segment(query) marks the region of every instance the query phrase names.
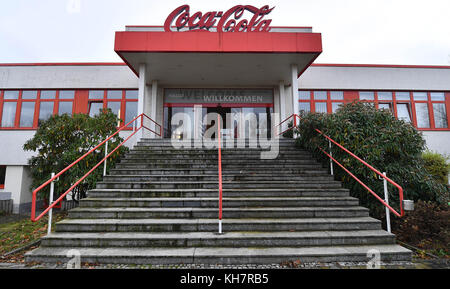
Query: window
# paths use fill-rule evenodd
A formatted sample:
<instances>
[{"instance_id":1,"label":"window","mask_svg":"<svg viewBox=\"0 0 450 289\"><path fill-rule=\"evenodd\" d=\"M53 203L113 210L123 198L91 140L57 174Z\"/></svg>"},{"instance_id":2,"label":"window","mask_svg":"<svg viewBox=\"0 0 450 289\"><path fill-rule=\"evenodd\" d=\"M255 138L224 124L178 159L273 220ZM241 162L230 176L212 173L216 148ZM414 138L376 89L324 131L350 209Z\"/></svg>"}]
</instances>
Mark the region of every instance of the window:
<instances>
[{"instance_id":1,"label":"window","mask_svg":"<svg viewBox=\"0 0 450 289\"><path fill-rule=\"evenodd\" d=\"M56 97L56 91L54 90L43 90L40 95L40 99L55 99Z\"/></svg>"},{"instance_id":2,"label":"window","mask_svg":"<svg viewBox=\"0 0 450 289\"><path fill-rule=\"evenodd\" d=\"M6 102L3 104L2 119L2 127L14 127L15 122L15 118L16 112L17 102Z\"/></svg>"},{"instance_id":3,"label":"window","mask_svg":"<svg viewBox=\"0 0 450 289\"><path fill-rule=\"evenodd\" d=\"M327 91L315 91L313 92L314 100L314 106L315 112L320 113L326 113L328 112L327 107L327 99L328 99L327 95ZM320 102L319 102L315 100L320 100Z\"/></svg>"},{"instance_id":4,"label":"window","mask_svg":"<svg viewBox=\"0 0 450 289\"><path fill-rule=\"evenodd\" d=\"M325 102L316 102L315 105L315 112L322 113L327 113L327 103Z\"/></svg>"},{"instance_id":5,"label":"window","mask_svg":"<svg viewBox=\"0 0 450 289\"><path fill-rule=\"evenodd\" d=\"M20 122L20 127L33 127L34 114L35 108L35 102L23 102L21 107Z\"/></svg>"},{"instance_id":6,"label":"window","mask_svg":"<svg viewBox=\"0 0 450 289\"><path fill-rule=\"evenodd\" d=\"M448 128L447 115L445 105L445 103L434 103L432 104L433 110L435 127L438 128Z\"/></svg>"},{"instance_id":7,"label":"window","mask_svg":"<svg viewBox=\"0 0 450 289\"><path fill-rule=\"evenodd\" d=\"M428 96L427 92L413 92L412 94L415 108L416 126L419 128L430 128L429 108L428 105Z\"/></svg>"},{"instance_id":8,"label":"window","mask_svg":"<svg viewBox=\"0 0 450 289\"><path fill-rule=\"evenodd\" d=\"M22 94L22 99L36 99L37 97L37 91L23 91Z\"/></svg>"},{"instance_id":9,"label":"window","mask_svg":"<svg viewBox=\"0 0 450 289\"><path fill-rule=\"evenodd\" d=\"M344 91L299 91L299 113L304 114L310 112L310 111L320 113L334 113L338 109L340 105L344 103Z\"/></svg>"},{"instance_id":10,"label":"window","mask_svg":"<svg viewBox=\"0 0 450 289\"><path fill-rule=\"evenodd\" d=\"M361 91L363 92L359 92L359 96L360 100L367 100L371 101L375 100L374 96L374 92L366 91Z\"/></svg>"},{"instance_id":11,"label":"window","mask_svg":"<svg viewBox=\"0 0 450 289\"><path fill-rule=\"evenodd\" d=\"M378 109L382 109L389 110L391 112L393 112L392 104L390 103L379 103L378 105Z\"/></svg>"},{"instance_id":12,"label":"window","mask_svg":"<svg viewBox=\"0 0 450 289\"><path fill-rule=\"evenodd\" d=\"M431 106L433 117L434 127L438 129L443 129L448 128L448 118L446 108L445 98L445 94L442 92L430 92L430 96Z\"/></svg>"},{"instance_id":13,"label":"window","mask_svg":"<svg viewBox=\"0 0 450 289\"><path fill-rule=\"evenodd\" d=\"M61 115L65 114L72 115L76 112L86 113L92 116L98 113L101 108L109 108L124 121L124 119L134 115L130 120L137 115L138 90L134 89L122 90L124 89L98 90L88 90L88 99L76 97L78 91L69 89L57 90L48 89L40 90L26 90L0 90L0 129L36 129L41 121L46 120L55 113ZM85 111L82 111L83 107Z\"/></svg>"},{"instance_id":14,"label":"window","mask_svg":"<svg viewBox=\"0 0 450 289\"><path fill-rule=\"evenodd\" d=\"M59 102L58 113L58 115L69 114L67 115L72 115L73 107L73 102L69 102L65 101L63 102Z\"/></svg>"},{"instance_id":15,"label":"window","mask_svg":"<svg viewBox=\"0 0 450 289\"><path fill-rule=\"evenodd\" d=\"M104 91L102 90L90 90L89 93L89 97L90 101L92 99L103 99L104 97Z\"/></svg>"},{"instance_id":16,"label":"window","mask_svg":"<svg viewBox=\"0 0 450 289\"><path fill-rule=\"evenodd\" d=\"M16 99L16 101L19 97L19 91L4 91L4 97L2 97L6 100L7 99Z\"/></svg>"},{"instance_id":17,"label":"window","mask_svg":"<svg viewBox=\"0 0 450 289\"><path fill-rule=\"evenodd\" d=\"M338 109L341 104L342 103L337 102L333 102L332 105L332 113L335 113L337 109Z\"/></svg>"},{"instance_id":18,"label":"window","mask_svg":"<svg viewBox=\"0 0 450 289\"><path fill-rule=\"evenodd\" d=\"M417 123L417 127L420 128L429 128L430 126L429 116L428 105L427 103L417 103L415 104Z\"/></svg>"},{"instance_id":19,"label":"window","mask_svg":"<svg viewBox=\"0 0 450 289\"><path fill-rule=\"evenodd\" d=\"M44 121L48 119L53 113L54 103L52 102L40 102L39 117L39 121Z\"/></svg>"},{"instance_id":20,"label":"window","mask_svg":"<svg viewBox=\"0 0 450 289\"><path fill-rule=\"evenodd\" d=\"M126 93L125 98L128 99L138 99L138 90L127 90Z\"/></svg>"},{"instance_id":21,"label":"window","mask_svg":"<svg viewBox=\"0 0 450 289\"><path fill-rule=\"evenodd\" d=\"M6 166L2 165L1 167L0 165L0 189L4 189L6 176Z\"/></svg>"},{"instance_id":22,"label":"window","mask_svg":"<svg viewBox=\"0 0 450 289\"><path fill-rule=\"evenodd\" d=\"M298 109L299 107L299 111L298 113L302 115L310 112L311 110L311 100L310 102L311 96L311 91L299 91L298 94L299 104Z\"/></svg>"},{"instance_id":23,"label":"window","mask_svg":"<svg viewBox=\"0 0 450 289\"><path fill-rule=\"evenodd\" d=\"M126 104L125 119L125 123L123 124L126 124L134 119L137 115L137 102L127 102ZM133 127L131 123L129 127Z\"/></svg>"},{"instance_id":24,"label":"window","mask_svg":"<svg viewBox=\"0 0 450 289\"><path fill-rule=\"evenodd\" d=\"M101 109L103 108L103 103L101 102L90 102L89 109L89 115L90 117L94 117L94 116L99 114Z\"/></svg>"},{"instance_id":25,"label":"window","mask_svg":"<svg viewBox=\"0 0 450 289\"><path fill-rule=\"evenodd\" d=\"M333 100L344 100L344 96L343 91L330 91L330 99Z\"/></svg>"},{"instance_id":26,"label":"window","mask_svg":"<svg viewBox=\"0 0 450 289\"><path fill-rule=\"evenodd\" d=\"M75 97L75 91L71 90L63 90L59 92L59 99L74 99Z\"/></svg>"},{"instance_id":27,"label":"window","mask_svg":"<svg viewBox=\"0 0 450 289\"><path fill-rule=\"evenodd\" d=\"M314 99L317 100L327 100L327 92L325 91L314 91Z\"/></svg>"},{"instance_id":28,"label":"window","mask_svg":"<svg viewBox=\"0 0 450 289\"><path fill-rule=\"evenodd\" d=\"M120 90L110 90L108 91L107 92L107 98L110 99L122 99L122 91Z\"/></svg>"},{"instance_id":29,"label":"window","mask_svg":"<svg viewBox=\"0 0 450 289\"><path fill-rule=\"evenodd\" d=\"M109 101L107 107L107 108L111 109L111 110L116 116L120 117L120 113L121 103L122 102L114 101L115 102Z\"/></svg>"},{"instance_id":30,"label":"window","mask_svg":"<svg viewBox=\"0 0 450 289\"><path fill-rule=\"evenodd\" d=\"M308 102L300 102L299 105L299 113L301 114L305 114L309 112L310 112L310 103Z\"/></svg>"},{"instance_id":31,"label":"window","mask_svg":"<svg viewBox=\"0 0 450 289\"><path fill-rule=\"evenodd\" d=\"M398 119L405 120L403 121L407 122L411 123L411 118L412 120L410 105L409 103L400 103L402 104L397 104L397 109Z\"/></svg>"},{"instance_id":32,"label":"window","mask_svg":"<svg viewBox=\"0 0 450 289\"><path fill-rule=\"evenodd\" d=\"M335 113L341 104L358 99L372 105L378 109L383 109L389 111L393 116L410 123L419 129L424 130L449 130L449 118L448 111L450 106L448 92L404 91L354 91L352 90L347 92L330 90L331 91L319 90L299 90L298 96L299 110L300 114L309 112L326 113Z\"/></svg>"}]
</instances>

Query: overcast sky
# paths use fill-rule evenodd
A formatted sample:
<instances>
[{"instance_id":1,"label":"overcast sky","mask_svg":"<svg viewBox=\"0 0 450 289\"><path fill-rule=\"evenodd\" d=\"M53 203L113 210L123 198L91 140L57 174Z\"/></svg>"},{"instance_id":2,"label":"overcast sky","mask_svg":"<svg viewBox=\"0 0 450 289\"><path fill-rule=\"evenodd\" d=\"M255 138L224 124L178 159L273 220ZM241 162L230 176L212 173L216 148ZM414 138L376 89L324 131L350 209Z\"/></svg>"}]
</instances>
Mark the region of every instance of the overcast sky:
<instances>
[{"instance_id":1,"label":"overcast sky","mask_svg":"<svg viewBox=\"0 0 450 289\"><path fill-rule=\"evenodd\" d=\"M276 7L269 16L273 26L312 26L314 32L322 32L323 52L315 62L320 63L361 63L386 64L450 65L450 0L300 0L260 1L243 0L235 1L192 1L114 0L2 0L0 6L0 63L31 62L122 62L114 51L114 31L123 31L126 25L163 25L168 14L181 4L189 4L192 12L225 11L237 4L249 4L260 7L266 4Z\"/></svg>"}]
</instances>

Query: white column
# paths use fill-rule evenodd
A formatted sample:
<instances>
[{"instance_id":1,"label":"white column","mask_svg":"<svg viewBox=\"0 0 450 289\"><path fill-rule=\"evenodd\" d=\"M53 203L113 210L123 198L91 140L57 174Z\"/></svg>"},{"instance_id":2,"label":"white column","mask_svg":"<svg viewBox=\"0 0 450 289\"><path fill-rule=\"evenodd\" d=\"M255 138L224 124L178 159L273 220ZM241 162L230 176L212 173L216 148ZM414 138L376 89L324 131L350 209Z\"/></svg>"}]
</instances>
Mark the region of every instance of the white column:
<instances>
[{"instance_id":1,"label":"white column","mask_svg":"<svg viewBox=\"0 0 450 289\"><path fill-rule=\"evenodd\" d=\"M156 121L156 108L157 100L158 84L157 80L153 80L152 82L151 95L151 115L148 116L155 121ZM151 124L150 128L154 131L158 133L159 133L159 127L156 126L154 122L151 122ZM151 138L155 138L159 136L155 135L157 134L151 133L150 132Z\"/></svg>"},{"instance_id":2,"label":"white column","mask_svg":"<svg viewBox=\"0 0 450 289\"><path fill-rule=\"evenodd\" d=\"M291 84L292 90L292 96L293 112L294 114L298 114L298 69L297 65L293 64L292 66L291 64L291 80L292 86Z\"/></svg>"},{"instance_id":3,"label":"white column","mask_svg":"<svg viewBox=\"0 0 450 289\"><path fill-rule=\"evenodd\" d=\"M280 120L282 121L287 117L286 114L286 109L285 100L286 102L285 90L284 81L280 81L279 84L279 94L280 98L279 102L280 106Z\"/></svg>"},{"instance_id":4,"label":"white column","mask_svg":"<svg viewBox=\"0 0 450 289\"><path fill-rule=\"evenodd\" d=\"M139 71L138 90L138 106L137 115L143 114L144 110L145 91L146 87L146 64L142 63L141 63L139 67ZM145 129L141 129L137 134L137 138L139 139L143 137L143 130ZM137 124L137 128L141 126L140 119Z\"/></svg>"}]
</instances>

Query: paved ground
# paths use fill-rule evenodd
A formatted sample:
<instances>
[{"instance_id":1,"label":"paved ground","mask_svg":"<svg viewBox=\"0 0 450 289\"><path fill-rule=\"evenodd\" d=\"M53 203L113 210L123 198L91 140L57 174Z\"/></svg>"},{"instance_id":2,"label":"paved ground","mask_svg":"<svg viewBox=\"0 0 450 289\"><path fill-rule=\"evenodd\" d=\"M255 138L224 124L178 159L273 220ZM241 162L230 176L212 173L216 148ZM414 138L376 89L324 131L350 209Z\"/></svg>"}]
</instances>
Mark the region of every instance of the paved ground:
<instances>
[{"instance_id":1,"label":"paved ground","mask_svg":"<svg viewBox=\"0 0 450 289\"><path fill-rule=\"evenodd\" d=\"M140 265L118 264L104 264L100 265L92 264L82 264L81 268L84 269L292 269L367 269L367 263L338 262L333 263L318 263L276 264L258 265L254 264L242 265L213 265L191 264L156 265ZM381 263L380 266L381 269L450 269L450 259L431 259L433 260L414 259L413 262L403 262ZM0 263L0 269L65 269L67 268L66 264L35 264L13 263Z\"/></svg>"},{"instance_id":2,"label":"paved ground","mask_svg":"<svg viewBox=\"0 0 450 289\"><path fill-rule=\"evenodd\" d=\"M292 263L259 265L254 264L242 265L213 265L191 264L155 265L140 265L118 264L104 264L100 265L94 264L82 264L80 268L87 269L285 269L289 268L308 269L367 269L367 263L338 262L332 263ZM413 258L413 262L400 262L384 263L380 264L380 269L450 269L450 259L426 259ZM63 269L67 268L67 264L25 264L23 256L25 252L21 252L5 259L0 259L0 269L39 269L43 268L52 269ZM30 216L8 215L9 216L0 216L0 224L17 221L26 218ZM27 250L35 248L33 247Z\"/></svg>"}]
</instances>

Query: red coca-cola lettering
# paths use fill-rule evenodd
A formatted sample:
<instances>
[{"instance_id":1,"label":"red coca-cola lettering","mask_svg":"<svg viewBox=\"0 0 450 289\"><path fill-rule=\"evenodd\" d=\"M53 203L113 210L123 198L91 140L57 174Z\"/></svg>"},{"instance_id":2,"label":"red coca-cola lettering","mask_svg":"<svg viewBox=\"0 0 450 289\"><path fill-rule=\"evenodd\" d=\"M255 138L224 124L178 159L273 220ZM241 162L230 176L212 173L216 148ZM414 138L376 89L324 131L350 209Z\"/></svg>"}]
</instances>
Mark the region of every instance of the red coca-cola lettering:
<instances>
[{"instance_id":1,"label":"red coca-cola lettering","mask_svg":"<svg viewBox=\"0 0 450 289\"><path fill-rule=\"evenodd\" d=\"M172 31L172 25L174 21L177 32L178 31L188 28L189 31L209 31L217 23L217 32L266 32L270 31L271 19L263 19L265 15L268 15L275 7L270 8L268 5L259 8L249 5L236 5L224 13L215 11L205 13L197 12L191 15L189 5L182 5L169 14L164 24L164 28L166 32ZM242 19L245 11L247 11L254 14L250 20Z\"/></svg>"}]
</instances>

